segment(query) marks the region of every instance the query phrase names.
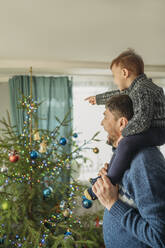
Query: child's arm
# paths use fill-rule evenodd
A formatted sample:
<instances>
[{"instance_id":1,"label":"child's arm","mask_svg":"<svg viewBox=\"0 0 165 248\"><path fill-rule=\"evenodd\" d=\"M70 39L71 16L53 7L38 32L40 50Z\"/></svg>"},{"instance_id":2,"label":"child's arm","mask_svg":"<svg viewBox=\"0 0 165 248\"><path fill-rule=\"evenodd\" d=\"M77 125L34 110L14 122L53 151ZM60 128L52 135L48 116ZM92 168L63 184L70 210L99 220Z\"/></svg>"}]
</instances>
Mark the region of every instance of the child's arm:
<instances>
[{"instance_id":1,"label":"child's arm","mask_svg":"<svg viewBox=\"0 0 165 248\"><path fill-rule=\"evenodd\" d=\"M91 96L84 99L90 102L88 103L91 103L93 105L97 104L100 105L106 104L107 100L112 96L118 94L120 94L120 90L113 90L115 91L111 91L96 95L97 96Z\"/></svg>"},{"instance_id":2,"label":"child's arm","mask_svg":"<svg viewBox=\"0 0 165 248\"><path fill-rule=\"evenodd\" d=\"M138 89L132 96L130 95L131 98L133 103L133 107L134 113L133 118L129 121L127 125L122 132L123 137L124 136L128 136L131 135L138 134L148 129L151 125L152 119L153 119L154 109L154 98L153 93L148 89L144 88L142 89Z\"/></svg>"},{"instance_id":3,"label":"child's arm","mask_svg":"<svg viewBox=\"0 0 165 248\"><path fill-rule=\"evenodd\" d=\"M100 94L96 95L96 104L101 105L102 105L106 104L107 100L114 95L116 95L120 94L120 90L112 90L114 91L110 91Z\"/></svg>"}]
</instances>

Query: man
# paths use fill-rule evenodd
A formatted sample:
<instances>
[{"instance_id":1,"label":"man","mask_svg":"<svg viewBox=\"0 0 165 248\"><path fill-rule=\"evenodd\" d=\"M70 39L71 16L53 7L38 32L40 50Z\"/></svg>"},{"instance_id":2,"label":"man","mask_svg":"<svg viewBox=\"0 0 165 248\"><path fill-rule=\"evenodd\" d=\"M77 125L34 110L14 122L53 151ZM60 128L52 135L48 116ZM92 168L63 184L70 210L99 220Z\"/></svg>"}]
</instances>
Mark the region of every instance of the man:
<instances>
[{"instance_id":1,"label":"man","mask_svg":"<svg viewBox=\"0 0 165 248\"><path fill-rule=\"evenodd\" d=\"M103 104L114 95L124 94L129 95L133 103L134 111L134 115L123 130L122 133L123 138L119 144L116 154L115 158L112 163L111 170L108 170L107 176L108 176L113 184L118 184L123 176L124 172L128 169L133 158L136 152L140 150L145 147L154 146L160 146L165 144L165 95L163 89L151 81L144 73L144 63L142 58L132 50L127 50L122 53L118 56L112 61L110 66L114 80L114 83L118 86L119 90L112 91L106 92L102 94L96 95L96 104ZM91 189L87 190L89 195L92 199L96 198ZM90 97L86 99L88 99L90 103Z\"/></svg>"},{"instance_id":2,"label":"man","mask_svg":"<svg viewBox=\"0 0 165 248\"><path fill-rule=\"evenodd\" d=\"M157 147L149 147L144 149L143 149L135 155L131 163L130 168L126 170L121 181L118 186L114 186L106 175L106 170L104 167L100 172L101 178L97 180L92 189L105 209L103 223L103 231L106 248L147 248L151 247L156 248L161 248L165 247L165 167L165 161L163 156ZM115 153L119 143L122 139L122 131L126 126L129 120L133 115L133 111L129 96L123 95L118 95L110 98L110 99L107 103L102 124L105 130L108 134L109 143L116 148Z\"/></svg>"}]
</instances>

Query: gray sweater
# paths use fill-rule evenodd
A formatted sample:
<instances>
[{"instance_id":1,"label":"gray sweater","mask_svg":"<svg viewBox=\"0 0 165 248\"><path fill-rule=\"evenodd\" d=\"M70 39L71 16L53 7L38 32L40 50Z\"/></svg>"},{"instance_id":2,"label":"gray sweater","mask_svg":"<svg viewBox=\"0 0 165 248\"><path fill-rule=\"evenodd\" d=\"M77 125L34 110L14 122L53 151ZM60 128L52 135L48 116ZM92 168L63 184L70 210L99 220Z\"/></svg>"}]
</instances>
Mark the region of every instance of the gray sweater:
<instances>
[{"instance_id":1,"label":"gray sweater","mask_svg":"<svg viewBox=\"0 0 165 248\"><path fill-rule=\"evenodd\" d=\"M165 96L162 88L153 83L151 79L147 78L145 74L141 74L133 81L129 88L125 89L121 91L120 90L116 90L97 95L96 96L96 104L105 104L110 97L114 95L120 94L124 94L129 95L133 103L134 115L132 119L128 123L126 127L122 132L123 136L127 136L131 135L138 134L146 130L150 127L165 127Z\"/></svg>"}]
</instances>

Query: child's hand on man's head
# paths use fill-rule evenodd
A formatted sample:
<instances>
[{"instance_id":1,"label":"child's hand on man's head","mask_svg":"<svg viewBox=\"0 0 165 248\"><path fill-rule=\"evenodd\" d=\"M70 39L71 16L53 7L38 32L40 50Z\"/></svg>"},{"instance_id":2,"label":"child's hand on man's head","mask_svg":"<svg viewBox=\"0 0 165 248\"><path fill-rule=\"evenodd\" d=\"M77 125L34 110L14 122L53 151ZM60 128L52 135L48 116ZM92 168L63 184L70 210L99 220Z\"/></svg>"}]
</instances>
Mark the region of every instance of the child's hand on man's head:
<instances>
[{"instance_id":1,"label":"child's hand on man's head","mask_svg":"<svg viewBox=\"0 0 165 248\"><path fill-rule=\"evenodd\" d=\"M97 104L96 103L96 97L95 96L91 96L86 98L85 99L83 99L87 101L93 105Z\"/></svg>"}]
</instances>

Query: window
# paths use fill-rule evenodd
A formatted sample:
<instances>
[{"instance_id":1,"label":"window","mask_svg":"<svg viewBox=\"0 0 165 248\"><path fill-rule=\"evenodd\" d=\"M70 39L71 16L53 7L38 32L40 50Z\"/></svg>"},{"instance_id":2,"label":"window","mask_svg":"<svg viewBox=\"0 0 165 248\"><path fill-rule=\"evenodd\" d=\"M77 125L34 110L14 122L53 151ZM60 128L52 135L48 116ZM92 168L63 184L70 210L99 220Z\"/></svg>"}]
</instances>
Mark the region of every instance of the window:
<instances>
[{"instance_id":1,"label":"window","mask_svg":"<svg viewBox=\"0 0 165 248\"><path fill-rule=\"evenodd\" d=\"M91 150L87 150L83 151L84 156L88 157L91 160L86 164L81 166L78 177L80 181L84 182L88 181L89 178L97 176L97 174L100 168L103 167L104 163L109 161L112 155L112 151L110 146L106 144L107 134L101 125L101 121L103 117L102 113L103 114L105 107L101 105L92 105L85 101L84 102L84 98L105 92L107 91L117 89L113 83L110 79L104 78L89 78L85 77L83 78L79 77L75 77L73 81L73 109L74 121L73 126L77 133L79 133L79 141L82 142L85 140L89 140L96 132L100 131L98 138L102 141L96 142L91 146ZM92 150L92 147L99 147L99 153L95 154ZM165 155L165 145L160 147L160 151ZM156 79L153 81L159 82L160 87L164 87L164 79L162 83Z\"/></svg>"},{"instance_id":2,"label":"window","mask_svg":"<svg viewBox=\"0 0 165 248\"><path fill-rule=\"evenodd\" d=\"M114 89L114 84L108 79L103 80L97 79L90 79L77 77L73 79L73 121L74 119L73 126L74 130L78 133L78 138L81 143L86 140L86 141L92 138L92 137L96 132L101 131L97 138L101 140L100 142L94 142L89 150L88 149L83 151L83 155L90 159L87 164L81 166L79 173L79 180L83 182L87 182L89 178L97 176L98 171L103 166L105 162L109 162L112 154L112 150L110 146L106 144L107 137L107 133L106 133L101 125L101 121L103 118L103 113L106 107L102 105L92 105L85 101L84 100L86 97L91 96L105 92ZM95 154L91 148L98 147L99 153Z\"/></svg>"}]
</instances>

